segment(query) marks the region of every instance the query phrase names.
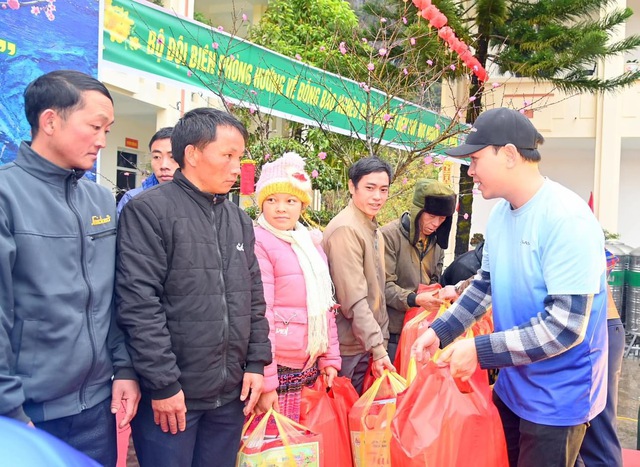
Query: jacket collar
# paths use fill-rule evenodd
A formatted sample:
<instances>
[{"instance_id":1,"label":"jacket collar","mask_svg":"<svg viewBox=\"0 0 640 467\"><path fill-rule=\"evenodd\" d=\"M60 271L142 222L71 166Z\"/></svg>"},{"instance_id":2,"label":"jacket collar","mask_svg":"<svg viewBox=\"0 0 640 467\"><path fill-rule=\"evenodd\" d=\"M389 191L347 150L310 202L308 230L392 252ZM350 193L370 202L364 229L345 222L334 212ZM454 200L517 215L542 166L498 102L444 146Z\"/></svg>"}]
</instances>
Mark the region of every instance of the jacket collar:
<instances>
[{"instance_id":1,"label":"jacket collar","mask_svg":"<svg viewBox=\"0 0 640 467\"><path fill-rule=\"evenodd\" d=\"M351 198L348 205L349 208L354 214L355 221L364 225L372 231L376 231L379 226L377 221L374 216L373 220L369 219L367 215L356 206Z\"/></svg>"},{"instance_id":2,"label":"jacket collar","mask_svg":"<svg viewBox=\"0 0 640 467\"><path fill-rule=\"evenodd\" d=\"M195 201L203 208L208 209L216 205L222 204L227 198L227 194L211 194L202 191L186 178L180 169L176 169L172 182L177 184Z\"/></svg>"},{"instance_id":3,"label":"jacket collar","mask_svg":"<svg viewBox=\"0 0 640 467\"><path fill-rule=\"evenodd\" d=\"M68 178L72 178L76 181L83 177L86 171L80 170L63 168L49 161L34 151L31 147L30 142L23 141L20 146L17 156L14 163L25 171L39 179L49 184L58 185L64 184Z\"/></svg>"}]
</instances>

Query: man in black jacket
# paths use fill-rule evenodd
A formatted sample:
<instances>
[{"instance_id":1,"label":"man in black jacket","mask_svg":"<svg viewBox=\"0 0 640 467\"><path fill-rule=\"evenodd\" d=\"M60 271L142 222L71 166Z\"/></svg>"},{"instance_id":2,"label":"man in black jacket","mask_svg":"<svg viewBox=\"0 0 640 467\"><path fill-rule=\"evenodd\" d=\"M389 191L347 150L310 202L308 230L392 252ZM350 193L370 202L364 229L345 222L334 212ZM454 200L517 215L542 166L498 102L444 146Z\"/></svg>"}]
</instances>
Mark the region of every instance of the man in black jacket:
<instances>
[{"instance_id":1,"label":"man in black jacket","mask_svg":"<svg viewBox=\"0 0 640 467\"><path fill-rule=\"evenodd\" d=\"M242 124L228 113L213 109L199 108L186 113L175 126L171 139L173 156L180 166L171 182L144 191L126 205L120 216L116 281L118 320L124 330L135 368L139 375L143 395L132 434L141 466L234 466L245 414L251 412L261 392L264 366L272 362L260 269L254 253L254 237L251 218L225 198L238 176L248 134Z\"/></svg>"}]
</instances>

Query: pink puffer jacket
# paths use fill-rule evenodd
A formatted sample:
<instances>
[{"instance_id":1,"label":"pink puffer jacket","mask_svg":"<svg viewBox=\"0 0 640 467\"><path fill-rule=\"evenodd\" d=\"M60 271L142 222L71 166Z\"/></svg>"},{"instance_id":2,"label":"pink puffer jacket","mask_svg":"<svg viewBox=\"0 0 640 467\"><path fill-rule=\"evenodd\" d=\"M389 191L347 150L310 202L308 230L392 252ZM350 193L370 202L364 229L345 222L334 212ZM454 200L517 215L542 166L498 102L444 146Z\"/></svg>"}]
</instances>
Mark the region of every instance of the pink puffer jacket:
<instances>
[{"instance_id":1,"label":"pink puffer jacket","mask_svg":"<svg viewBox=\"0 0 640 467\"><path fill-rule=\"evenodd\" d=\"M268 392L278 388L277 365L300 369L310 366L309 357L306 351L308 334L305 281L297 257L290 244L279 239L261 227L256 225L255 230L256 243L254 249L260 265L266 303L266 314L270 327L269 337L272 345L273 363L264 369L264 386L263 391ZM327 310L327 316L329 331L329 347L326 353L317 359L319 370L329 366L341 370L341 360L334 312ZM326 257L320 246L321 238L318 238L317 248L326 263Z\"/></svg>"}]
</instances>

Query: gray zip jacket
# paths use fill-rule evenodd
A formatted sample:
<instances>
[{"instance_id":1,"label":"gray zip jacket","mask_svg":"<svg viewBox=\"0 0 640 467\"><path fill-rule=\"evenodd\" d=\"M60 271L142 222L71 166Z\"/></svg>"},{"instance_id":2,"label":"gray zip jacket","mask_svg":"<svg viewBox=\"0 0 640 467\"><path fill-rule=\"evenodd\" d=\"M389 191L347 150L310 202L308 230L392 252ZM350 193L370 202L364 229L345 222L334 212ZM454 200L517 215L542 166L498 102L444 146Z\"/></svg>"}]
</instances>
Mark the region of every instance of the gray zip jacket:
<instances>
[{"instance_id":1,"label":"gray zip jacket","mask_svg":"<svg viewBox=\"0 0 640 467\"><path fill-rule=\"evenodd\" d=\"M74 415L103 401L111 396L111 378L136 379L122 336L115 323L113 297L115 268L116 212L114 199L107 189L82 178L83 172L63 169L42 158L23 142L14 162L0 167L0 415L27 421L39 422Z\"/></svg>"}]
</instances>

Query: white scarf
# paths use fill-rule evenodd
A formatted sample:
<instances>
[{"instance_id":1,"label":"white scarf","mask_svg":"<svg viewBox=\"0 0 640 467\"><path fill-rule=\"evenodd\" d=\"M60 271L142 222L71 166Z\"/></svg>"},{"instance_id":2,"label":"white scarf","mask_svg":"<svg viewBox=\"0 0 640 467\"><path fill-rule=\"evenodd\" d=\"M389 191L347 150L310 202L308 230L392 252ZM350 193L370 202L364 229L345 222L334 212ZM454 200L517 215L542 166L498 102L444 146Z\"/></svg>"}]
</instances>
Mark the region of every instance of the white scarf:
<instances>
[{"instance_id":1,"label":"white scarf","mask_svg":"<svg viewBox=\"0 0 640 467\"><path fill-rule=\"evenodd\" d=\"M286 231L279 230L270 225L263 215L260 215L257 221L259 225L276 237L290 244L297 257L300 266L302 270L306 288L306 295L308 322L308 339L307 352L310 356L309 364L315 363L316 358L327 351L329 343L328 321L325 313L335 306L334 290L328 268L312 240L310 233L300 222L296 223L294 230Z\"/></svg>"}]
</instances>

